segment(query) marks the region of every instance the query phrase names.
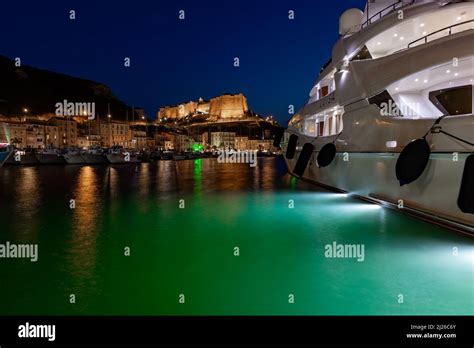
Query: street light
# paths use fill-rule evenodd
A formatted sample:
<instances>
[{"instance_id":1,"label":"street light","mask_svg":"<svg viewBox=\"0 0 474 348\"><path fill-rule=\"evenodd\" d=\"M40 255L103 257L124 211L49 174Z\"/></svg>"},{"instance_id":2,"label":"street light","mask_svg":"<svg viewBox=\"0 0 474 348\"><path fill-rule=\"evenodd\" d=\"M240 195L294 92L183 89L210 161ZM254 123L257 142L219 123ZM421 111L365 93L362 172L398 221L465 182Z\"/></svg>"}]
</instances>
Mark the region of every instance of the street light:
<instances>
[{"instance_id":1,"label":"street light","mask_svg":"<svg viewBox=\"0 0 474 348\"><path fill-rule=\"evenodd\" d=\"M24 118L23 118L26 123L27 116L26 114L27 114L29 110L27 110L29 109L25 107L25 108L22 109L22 110L24 114ZM22 122L22 118L23 117L19 116L20 120L20 122Z\"/></svg>"},{"instance_id":2,"label":"street light","mask_svg":"<svg viewBox=\"0 0 474 348\"><path fill-rule=\"evenodd\" d=\"M109 147L113 146L112 145L112 131L110 123L111 117L112 117L111 114L109 114L107 115L108 119L108 124L109 124L107 128L109 129Z\"/></svg>"}]
</instances>

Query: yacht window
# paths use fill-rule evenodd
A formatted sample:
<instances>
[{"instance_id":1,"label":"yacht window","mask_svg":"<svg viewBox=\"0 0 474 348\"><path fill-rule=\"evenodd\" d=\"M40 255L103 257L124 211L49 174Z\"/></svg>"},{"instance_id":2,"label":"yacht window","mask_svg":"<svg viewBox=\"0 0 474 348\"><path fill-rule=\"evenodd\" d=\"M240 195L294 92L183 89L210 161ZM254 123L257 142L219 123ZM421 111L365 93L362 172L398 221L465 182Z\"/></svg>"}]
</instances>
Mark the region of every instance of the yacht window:
<instances>
[{"instance_id":1,"label":"yacht window","mask_svg":"<svg viewBox=\"0 0 474 348\"><path fill-rule=\"evenodd\" d=\"M321 136L323 135L324 127L324 121L320 121L322 122L318 122L318 135Z\"/></svg>"},{"instance_id":2,"label":"yacht window","mask_svg":"<svg viewBox=\"0 0 474 348\"><path fill-rule=\"evenodd\" d=\"M382 116L403 116L397 104L387 90L384 91L368 99L369 103L377 105L380 108Z\"/></svg>"},{"instance_id":3,"label":"yacht window","mask_svg":"<svg viewBox=\"0 0 474 348\"><path fill-rule=\"evenodd\" d=\"M324 97L329 94L329 86L322 86L318 91L319 95L319 99L320 99Z\"/></svg>"},{"instance_id":4,"label":"yacht window","mask_svg":"<svg viewBox=\"0 0 474 348\"><path fill-rule=\"evenodd\" d=\"M429 98L432 103L445 115L455 115L472 114L472 85L461 86L452 88L433 91L429 93Z\"/></svg>"},{"instance_id":5,"label":"yacht window","mask_svg":"<svg viewBox=\"0 0 474 348\"><path fill-rule=\"evenodd\" d=\"M316 136L322 136L322 137L335 135L342 132L343 128L343 120L342 115L343 115L341 111L335 111L337 112L327 114L316 122L316 128L315 130Z\"/></svg>"},{"instance_id":6,"label":"yacht window","mask_svg":"<svg viewBox=\"0 0 474 348\"><path fill-rule=\"evenodd\" d=\"M366 46L363 46L358 52L351 60L352 61L363 60L372 59L372 56Z\"/></svg>"},{"instance_id":7,"label":"yacht window","mask_svg":"<svg viewBox=\"0 0 474 348\"><path fill-rule=\"evenodd\" d=\"M314 119L309 119L305 120L305 127L304 132L306 135L313 136L317 136L316 124L316 120Z\"/></svg>"}]
</instances>

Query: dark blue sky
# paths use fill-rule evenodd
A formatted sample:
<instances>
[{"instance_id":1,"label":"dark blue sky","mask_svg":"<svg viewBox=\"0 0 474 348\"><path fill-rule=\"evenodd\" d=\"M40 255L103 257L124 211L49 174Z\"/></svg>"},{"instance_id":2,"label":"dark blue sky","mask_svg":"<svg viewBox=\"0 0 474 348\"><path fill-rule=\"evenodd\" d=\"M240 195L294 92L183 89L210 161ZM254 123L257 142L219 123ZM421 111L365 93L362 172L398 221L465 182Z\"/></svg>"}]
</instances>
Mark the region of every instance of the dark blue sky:
<instances>
[{"instance_id":1,"label":"dark blue sky","mask_svg":"<svg viewBox=\"0 0 474 348\"><path fill-rule=\"evenodd\" d=\"M0 7L1 54L11 58L18 57L26 64L104 83L111 87L115 95L130 105L143 106L148 115L153 117L158 107L202 97L206 99L225 92L234 93L243 92L247 97L251 109L264 115L273 114L284 125L288 119L288 105L293 104L297 109L306 102L308 94L321 66L328 60L333 44L338 38L338 18L343 11L351 7L363 8L366 0L336 0L330 1L276 0L210 1L206 0L170 1L150 0L120 1L78 0L66 1L29 1L3 1ZM131 57L131 68L123 67L123 57ZM69 9L76 10L76 21L69 20ZM186 20L178 20L179 9L185 10ZM233 67L233 57L240 57L240 68ZM288 20L288 10L295 10L295 20Z\"/></svg>"}]
</instances>

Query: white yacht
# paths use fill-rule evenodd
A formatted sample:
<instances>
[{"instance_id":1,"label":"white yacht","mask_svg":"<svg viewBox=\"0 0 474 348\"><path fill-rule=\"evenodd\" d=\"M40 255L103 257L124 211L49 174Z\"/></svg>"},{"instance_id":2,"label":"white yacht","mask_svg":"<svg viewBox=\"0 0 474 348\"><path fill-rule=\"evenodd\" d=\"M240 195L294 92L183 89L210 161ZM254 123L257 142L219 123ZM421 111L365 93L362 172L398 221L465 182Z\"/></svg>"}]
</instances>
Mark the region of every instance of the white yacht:
<instances>
[{"instance_id":1,"label":"white yacht","mask_svg":"<svg viewBox=\"0 0 474 348\"><path fill-rule=\"evenodd\" d=\"M63 152L62 155L67 164L84 164L86 163L86 159L84 158L83 153L80 149L69 149Z\"/></svg>"},{"instance_id":2,"label":"white yacht","mask_svg":"<svg viewBox=\"0 0 474 348\"><path fill-rule=\"evenodd\" d=\"M372 0L367 2L365 10L349 9L340 18L340 38L333 47L331 60L322 67L320 74L310 92L307 104L290 120L282 142L286 162L289 172L296 176L342 192L398 209L463 232L474 234L474 126L473 103L474 55L474 1L426 1L420 0L402 1Z\"/></svg>"},{"instance_id":3,"label":"white yacht","mask_svg":"<svg viewBox=\"0 0 474 348\"><path fill-rule=\"evenodd\" d=\"M103 149L94 147L90 149L83 152L82 155L84 158L87 164L104 164L109 163L107 159L106 154Z\"/></svg>"},{"instance_id":4,"label":"white yacht","mask_svg":"<svg viewBox=\"0 0 474 348\"><path fill-rule=\"evenodd\" d=\"M141 162L139 158L138 159L138 154L133 150L126 150L120 147L112 147L108 152L106 155L106 158L110 164L136 164Z\"/></svg>"},{"instance_id":5,"label":"white yacht","mask_svg":"<svg viewBox=\"0 0 474 348\"><path fill-rule=\"evenodd\" d=\"M64 158L61 154L59 150L52 148L49 148L41 150L35 152L34 154L36 158L40 164L65 164L66 162Z\"/></svg>"}]
</instances>

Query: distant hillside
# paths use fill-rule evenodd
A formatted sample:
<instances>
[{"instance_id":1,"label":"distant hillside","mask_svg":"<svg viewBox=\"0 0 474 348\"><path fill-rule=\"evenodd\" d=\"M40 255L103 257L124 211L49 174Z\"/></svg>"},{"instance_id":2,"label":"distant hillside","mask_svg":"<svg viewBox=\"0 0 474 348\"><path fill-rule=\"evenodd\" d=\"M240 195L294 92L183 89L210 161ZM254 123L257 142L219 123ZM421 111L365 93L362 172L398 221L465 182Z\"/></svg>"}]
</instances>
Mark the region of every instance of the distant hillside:
<instances>
[{"instance_id":1,"label":"distant hillside","mask_svg":"<svg viewBox=\"0 0 474 348\"><path fill-rule=\"evenodd\" d=\"M17 116L23 114L22 110L27 106L30 115L37 115L55 112L55 104L66 99L72 102L96 102L96 112L104 119L107 114L107 104L110 103L111 113L114 119L124 119L127 107L129 111L129 119L131 119L131 109L123 102L115 97L109 87L100 83L23 65L20 67L16 67L13 60L0 55L0 114L7 116Z\"/></svg>"}]
</instances>

